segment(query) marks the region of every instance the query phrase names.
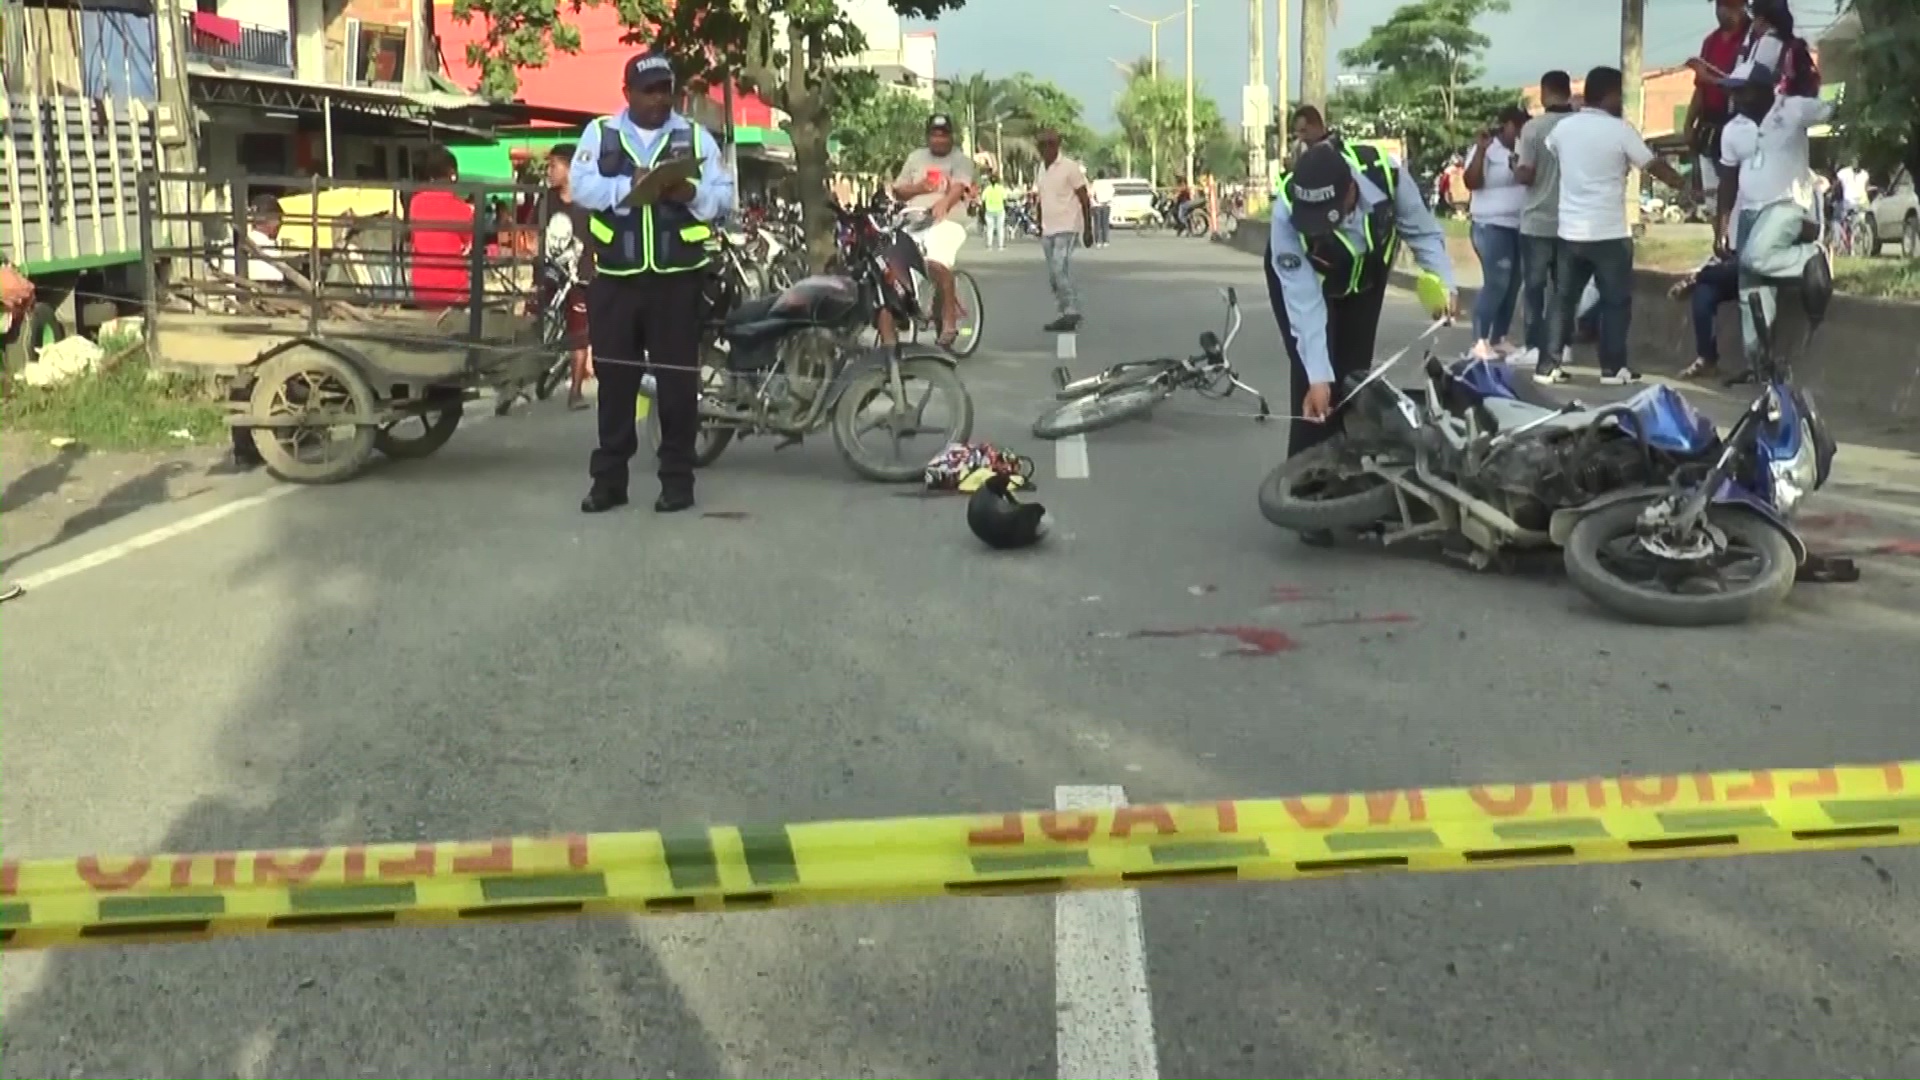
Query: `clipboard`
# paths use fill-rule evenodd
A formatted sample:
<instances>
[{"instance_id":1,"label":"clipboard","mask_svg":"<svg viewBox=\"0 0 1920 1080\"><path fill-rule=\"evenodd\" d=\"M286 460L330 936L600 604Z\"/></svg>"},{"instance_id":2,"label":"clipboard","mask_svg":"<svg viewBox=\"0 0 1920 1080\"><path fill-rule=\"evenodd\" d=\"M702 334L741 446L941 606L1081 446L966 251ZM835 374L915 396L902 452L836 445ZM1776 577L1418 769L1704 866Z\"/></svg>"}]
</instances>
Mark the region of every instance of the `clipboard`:
<instances>
[{"instance_id":1,"label":"clipboard","mask_svg":"<svg viewBox=\"0 0 1920 1080\"><path fill-rule=\"evenodd\" d=\"M630 194L626 201L629 205L650 205L658 202L665 190L676 185L682 180L697 181L703 171L704 159L684 158L674 158L659 163L634 183Z\"/></svg>"}]
</instances>

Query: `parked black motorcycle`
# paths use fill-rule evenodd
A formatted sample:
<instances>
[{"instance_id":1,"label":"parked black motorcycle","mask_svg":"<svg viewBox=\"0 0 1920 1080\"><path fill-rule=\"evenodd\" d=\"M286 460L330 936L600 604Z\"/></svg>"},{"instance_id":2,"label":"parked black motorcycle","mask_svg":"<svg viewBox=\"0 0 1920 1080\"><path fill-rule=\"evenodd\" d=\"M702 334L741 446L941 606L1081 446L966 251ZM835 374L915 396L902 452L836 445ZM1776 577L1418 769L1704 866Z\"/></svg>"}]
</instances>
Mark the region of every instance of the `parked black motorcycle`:
<instances>
[{"instance_id":1,"label":"parked black motorcycle","mask_svg":"<svg viewBox=\"0 0 1920 1080\"><path fill-rule=\"evenodd\" d=\"M892 483L920 480L928 459L943 446L970 438L974 406L950 353L914 342L878 347L860 340L882 310L891 312L895 326L909 326L922 315L914 281L926 272L920 249L901 227L887 225L870 210L841 210L837 229L839 273L807 276L777 294L734 301L703 345L700 434L696 448L696 466L710 466L737 436L767 434L783 436L782 448L830 425L836 447L850 468L867 479ZM862 441L875 430L884 430L892 446L884 455ZM929 425L925 414L937 396L949 419ZM647 408L648 438L658 447L658 414ZM903 441L931 434L924 446L907 450Z\"/></svg>"}]
</instances>

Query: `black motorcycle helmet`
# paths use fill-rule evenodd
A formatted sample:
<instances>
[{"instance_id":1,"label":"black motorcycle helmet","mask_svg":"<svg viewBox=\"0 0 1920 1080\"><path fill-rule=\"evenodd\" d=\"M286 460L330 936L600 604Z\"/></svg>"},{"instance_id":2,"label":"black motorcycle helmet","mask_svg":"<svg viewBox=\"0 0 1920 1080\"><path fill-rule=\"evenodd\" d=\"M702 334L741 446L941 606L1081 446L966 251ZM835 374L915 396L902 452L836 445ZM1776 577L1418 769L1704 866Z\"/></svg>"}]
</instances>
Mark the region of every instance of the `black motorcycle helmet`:
<instances>
[{"instance_id":1,"label":"black motorcycle helmet","mask_svg":"<svg viewBox=\"0 0 1920 1080\"><path fill-rule=\"evenodd\" d=\"M968 525L974 534L991 548L1007 550L1029 547L1039 542L1049 532L1050 524L1044 507L1037 503L1021 503L1014 498L1009 490L1010 478L1006 473L998 473L985 481L969 500L967 510Z\"/></svg>"}]
</instances>

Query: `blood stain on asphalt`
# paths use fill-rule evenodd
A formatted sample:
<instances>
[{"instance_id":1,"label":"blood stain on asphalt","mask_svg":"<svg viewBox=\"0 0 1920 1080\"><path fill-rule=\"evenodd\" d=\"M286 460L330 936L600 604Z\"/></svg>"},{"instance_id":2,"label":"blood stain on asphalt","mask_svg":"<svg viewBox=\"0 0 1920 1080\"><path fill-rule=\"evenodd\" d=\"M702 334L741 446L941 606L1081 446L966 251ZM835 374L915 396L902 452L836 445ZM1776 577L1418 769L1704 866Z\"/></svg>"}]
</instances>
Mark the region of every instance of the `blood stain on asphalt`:
<instances>
[{"instance_id":1,"label":"blood stain on asphalt","mask_svg":"<svg viewBox=\"0 0 1920 1080\"><path fill-rule=\"evenodd\" d=\"M1850 512L1808 515L1798 518L1795 524L1803 530L1828 532L1837 531L1850 531L1871 526L1873 522L1867 515Z\"/></svg>"},{"instance_id":2,"label":"blood stain on asphalt","mask_svg":"<svg viewBox=\"0 0 1920 1080\"><path fill-rule=\"evenodd\" d=\"M1871 554L1915 557L1920 557L1920 540L1902 539L1881 544L1871 549Z\"/></svg>"},{"instance_id":3,"label":"blood stain on asphalt","mask_svg":"<svg viewBox=\"0 0 1920 1080\"><path fill-rule=\"evenodd\" d=\"M1287 633L1271 627L1245 626L1222 626L1218 627L1201 627L1173 630L1139 630L1128 634L1128 638L1179 638L1201 636L1214 636L1231 637L1241 644L1241 648L1228 650L1221 655L1249 657L1269 657L1296 650L1300 643Z\"/></svg>"}]
</instances>

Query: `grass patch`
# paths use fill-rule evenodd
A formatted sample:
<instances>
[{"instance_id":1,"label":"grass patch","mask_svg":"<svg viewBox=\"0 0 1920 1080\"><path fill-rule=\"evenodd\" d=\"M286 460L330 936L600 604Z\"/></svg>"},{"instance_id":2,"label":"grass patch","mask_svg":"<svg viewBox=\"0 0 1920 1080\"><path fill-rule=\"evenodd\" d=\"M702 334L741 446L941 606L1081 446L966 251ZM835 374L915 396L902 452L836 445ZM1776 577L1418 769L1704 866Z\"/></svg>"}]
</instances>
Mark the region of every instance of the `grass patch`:
<instances>
[{"instance_id":1,"label":"grass patch","mask_svg":"<svg viewBox=\"0 0 1920 1080\"><path fill-rule=\"evenodd\" d=\"M94 450L146 450L171 448L226 439L225 408L201 382L180 375L155 371L142 351L101 373L80 377L61 385L39 389L13 381L0 402L0 427L70 438ZM107 356L115 355L120 343L107 343Z\"/></svg>"},{"instance_id":2,"label":"grass patch","mask_svg":"<svg viewBox=\"0 0 1920 1080\"><path fill-rule=\"evenodd\" d=\"M1835 260L1834 274L1836 291L1850 295L1897 300L1920 301L1920 261L1882 258L1843 258Z\"/></svg>"}]
</instances>

